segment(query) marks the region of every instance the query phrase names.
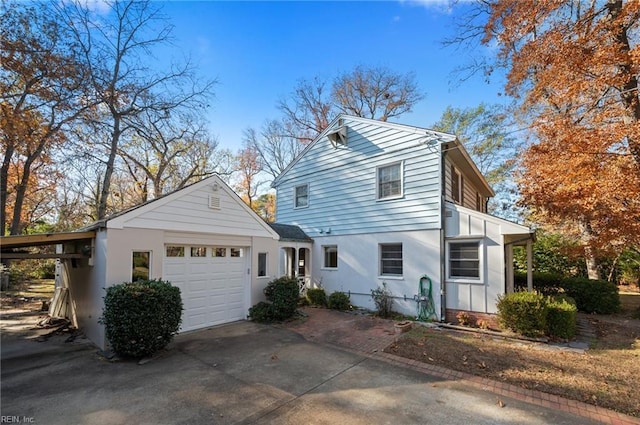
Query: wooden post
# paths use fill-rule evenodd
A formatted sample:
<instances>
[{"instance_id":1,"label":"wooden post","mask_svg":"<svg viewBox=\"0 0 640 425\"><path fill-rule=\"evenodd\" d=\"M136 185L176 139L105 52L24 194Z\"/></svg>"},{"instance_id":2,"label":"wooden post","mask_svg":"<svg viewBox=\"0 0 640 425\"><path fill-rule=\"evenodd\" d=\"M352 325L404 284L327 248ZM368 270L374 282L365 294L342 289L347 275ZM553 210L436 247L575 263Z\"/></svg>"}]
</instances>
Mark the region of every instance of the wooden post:
<instances>
[{"instance_id":1,"label":"wooden post","mask_svg":"<svg viewBox=\"0 0 640 425\"><path fill-rule=\"evenodd\" d=\"M526 244L527 258L527 291L532 292L533 290L533 272L532 268L533 258L533 252L532 239L528 239Z\"/></svg>"}]
</instances>

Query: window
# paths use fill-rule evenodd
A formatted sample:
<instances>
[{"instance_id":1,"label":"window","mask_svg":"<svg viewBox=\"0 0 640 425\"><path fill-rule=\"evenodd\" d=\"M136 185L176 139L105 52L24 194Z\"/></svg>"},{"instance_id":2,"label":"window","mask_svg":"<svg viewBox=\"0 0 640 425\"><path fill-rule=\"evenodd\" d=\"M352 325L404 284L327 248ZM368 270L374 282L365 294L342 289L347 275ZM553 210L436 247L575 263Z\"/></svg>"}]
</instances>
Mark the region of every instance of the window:
<instances>
[{"instance_id":1,"label":"window","mask_svg":"<svg viewBox=\"0 0 640 425\"><path fill-rule=\"evenodd\" d=\"M185 255L185 251L183 246L166 246L166 257L184 257Z\"/></svg>"},{"instance_id":2,"label":"window","mask_svg":"<svg viewBox=\"0 0 640 425\"><path fill-rule=\"evenodd\" d=\"M134 251L132 257L132 277L130 281L135 282L139 280L148 280L150 275L150 259L151 255L150 251Z\"/></svg>"},{"instance_id":3,"label":"window","mask_svg":"<svg viewBox=\"0 0 640 425\"><path fill-rule=\"evenodd\" d=\"M206 247L191 247L190 251L191 257L206 257Z\"/></svg>"},{"instance_id":4,"label":"window","mask_svg":"<svg viewBox=\"0 0 640 425\"><path fill-rule=\"evenodd\" d=\"M217 257L226 257L227 249L223 247L214 247L212 250L212 256Z\"/></svg>"},{"instance_id":5,"label":"window","mask_svg":"<svg viewBox=\"0 0 640 425\"><path fill-rule=\"evenodd\" d=\"M403 251L401 242L396 244L380 244L380 274L383 275L402 276L403 272Z\"/></svg>"},{"instance_id":6,"label":"window","mask_svg":"<svg viewBox=\"0 0 640 425\"><path fill-rule=\"evenodd\" d=\"M392 165L377 168L377 191L378 199L392 198L402 196L402 170L401 163L397 163Z\"/></svg>"},{"instance_id":7,"label":"window","mask_svg":"<svg viewBox=\"0 0 640 425\"><path fill-rule=\"evenodd\" d=\"M460 182L461 178L460 174L452 164L451 169L451 199L453 199L453 202L460 204L462 203L462 190Z\"/></svg>"},{"instance_id":8,"label":"window","mask_svg":"<svg viewBox=\"0 0 640 425\"><path fill-rule=\"evenodd\" d=\"M480 241L475 241L473 242L453 242L449 243L449 277L456 278L469 278L480 279Z\"/></svg>"},{"instance_id":9,"label":"window","mask_svg":"<svg viewBox=\"0 0 640 425\"><path fill-rule=\"evenodd\" d=\"M309 199L309 184L297 186L295 187L295 191L294 208L300 208L307 207Z\"/></svg>"},{"instance_id":10,"label":"window","mask_svg":"<svg viewBox=\"0 0 640 425\"><path fill-rule=\"evenodd\" d=\"M330 246L323 246L324 259L323 266L325 268L338 268L338 250L336 245L332 245Z\"/></svg>"},{"instance_id":11,"label":"window","mask_svg":"<svg viewBox=\"0 0 640 425\"><path fill-rule=\"evenodd\" d=\"M230 257L242 257L243 255L243 250L239 248L230 248Z\"/></svg>"},{"instance_id":12,"label":"window","mask_svg":"<svg viewBox=\"0 0 640 425\"><path fill-rule=\"evenodd\" d=\"M262 277L267 276L267 253L258 253L258 277Z\"/></svg>"}]
</instances>

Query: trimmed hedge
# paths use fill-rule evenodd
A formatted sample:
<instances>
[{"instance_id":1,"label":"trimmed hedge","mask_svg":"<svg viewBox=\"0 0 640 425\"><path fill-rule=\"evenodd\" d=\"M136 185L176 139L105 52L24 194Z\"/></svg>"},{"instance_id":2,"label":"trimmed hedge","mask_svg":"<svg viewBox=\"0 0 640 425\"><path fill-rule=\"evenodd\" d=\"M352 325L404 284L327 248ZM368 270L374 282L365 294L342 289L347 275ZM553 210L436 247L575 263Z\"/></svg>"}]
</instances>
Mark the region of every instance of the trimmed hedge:
<instances>
[{"instance_id":1,"label":"trimmed hedge","mask_svg":"<svg viewBox=\"0 0 640 425\"><path fill-rule=\"evenodd\" d=\"M327 304L327 296L325 290L322 288L309 288L306 294L307 298L312 305L325 307Z\"/></svg>"},{"instance_id":2,"label":"trimmed hedge","mask_svg":"<svg viewBox=\"0 0 640 425\"><path fill-rule=\"evenodd\" d=\"M497 305L498 311L498 320L501 326L512 330L520 334L531 337L535 337L543 335L546 328L547 304L545 295L534 292L526 292L522 291L504 295L499 297Z\"/></svg>"},{"instance_id":3,"label":"trimmed hedge","mask_svg":"<svg viewBox=\"0 0 640 425\"><path fill-rule=\"evenodd\" d=\"M249 317L253 320L260 322L265 322L282 321L290 318L294 315L297 308L300 295L298 283L295 278L290 278L285 276L269 282L264 290L267 302L260 302L249 309Z\"/></svg>"},{"instance_id":4,"label":"trimmed hedge","mask_svg":"<svg viewBox=\"0 0 640 425\"><path fill-rule=\"evenodd\" d=\"M574 337L576 332L576 321L577 309L574 301L566 297L553 297L548 299L547 305L546 326L545 332L548 336L557 337L565 339L570 339Z\"/></svg>"},{"instance_id":5,"label":"trimmed hedge","mask_svg":"<svg viewBox=\"0 0 640 425\"><path fill-rule=\"evenodd\" d=\"M535 290L545 295L552 296L559 294L565 294L574 299L578 310L587 313L610 314L620 311L620 300L617 287L614 283L601 280L591 280L583 278L565 277L559 275L538 273L534 273L533 278L533 286ZM515 275L515 283L516 289L526 289L526 274L519 273Z\"/></svg>"},{"instance_id":6,"label":"trimmed hedge","mask_svg":"<svg viewBox=\"0 0 640 425\"><path fill-rule=\"evenodd\" d=\"M170 282L159 280L142 280L134 283L124 283L107 288L107 292L105 297L103 314L100 320L105 326L106 336L115 352L122 356L138 358L148 356L164 348L173 338L180 326L183 306L179 288L172 286Z\"/></svg>"},{"instance_id":7,"label":"trimmed hedge","mask_svg":"<svg viewBox=\"0 0 640 425\"><path fill-rule=\"evenodd\" d=\"M328 301L328 305L330 309L341 310L348 310L351 306L350 301L350 297L346 293L337 291L330 294Z\"/></svg>"}]
</instances>

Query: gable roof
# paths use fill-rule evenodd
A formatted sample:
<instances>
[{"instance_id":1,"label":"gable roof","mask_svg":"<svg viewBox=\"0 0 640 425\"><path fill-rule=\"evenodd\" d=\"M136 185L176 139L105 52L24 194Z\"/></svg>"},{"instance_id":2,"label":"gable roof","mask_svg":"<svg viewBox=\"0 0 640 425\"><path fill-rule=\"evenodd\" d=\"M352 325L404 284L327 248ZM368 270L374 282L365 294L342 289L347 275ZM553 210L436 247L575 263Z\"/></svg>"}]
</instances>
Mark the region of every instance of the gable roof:
<instances>
[{"instance_id":1,"label":"gable roof","mask_svg":"<svg viewBox=\"0 0 640 425\"><path fill-rule=\"evenodd\" d=\"M183 187L160 197L132 207L112 215L102 220L97 221L81 229L86 231L104 228L119 228L123 227L124 223L169 203L185 195L202 189L208 186L216 186L216 190L221 190L225 193L242 209L266 232L274 239L278 239L279 235L267 223L242 201L234 191L217 175L212 175L199 181Z\"/></svg>"},{"instance_id":2,"label":"gable roof","mask_svg":"<svg viewBox=\"0 0 640 425\"><path fill-rule=\"evenodd\" d=\"M440 144L453 144L447 148L447 150L458 150L460 154L450 154L458 164L461 161L468 163L473 174L472 180L480 187L486 190L488 196L494 196L495 194L492 189L471 158L461 142L454 135L425 128L365 118L344 114L340 114L310 143L302 150L299 154L273 181L271 186L275 188L289 171L297 164L304 155L331 132L340 127L342 122L346 120L359 122L367 124L373 124L381 127L414 133L423 133L432 140Z\"/></svg>"}]
</instances>

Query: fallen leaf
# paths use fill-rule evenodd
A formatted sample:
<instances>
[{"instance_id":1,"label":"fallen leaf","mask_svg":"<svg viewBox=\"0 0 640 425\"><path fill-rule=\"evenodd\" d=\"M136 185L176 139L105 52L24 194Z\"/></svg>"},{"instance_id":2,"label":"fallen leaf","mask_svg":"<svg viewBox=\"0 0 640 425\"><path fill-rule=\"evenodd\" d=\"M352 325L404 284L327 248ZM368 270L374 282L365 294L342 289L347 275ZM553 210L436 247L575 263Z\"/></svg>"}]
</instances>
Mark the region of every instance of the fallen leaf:
<instances>
[{"instance_id":1,"label":"fallen leaf","mask_svg":"<svg viewBox=\"0 0 640 425\"><path fill-rule=\"evenodd\" d=\"M499 406L499 407L503 408L505 407L505 403L500 399L497 399L497 403Z\"/></svg>"},{"instance_id":2,"label":"fallen leaf","mask_svg":"<svg viewBox=\"0 0 640 425\"><path fill-rule=\"evenodd\" d=\"M271 360L278 360L278 356L274 354L274 355L271 356Z\"/></svg>"}]
</instances>

